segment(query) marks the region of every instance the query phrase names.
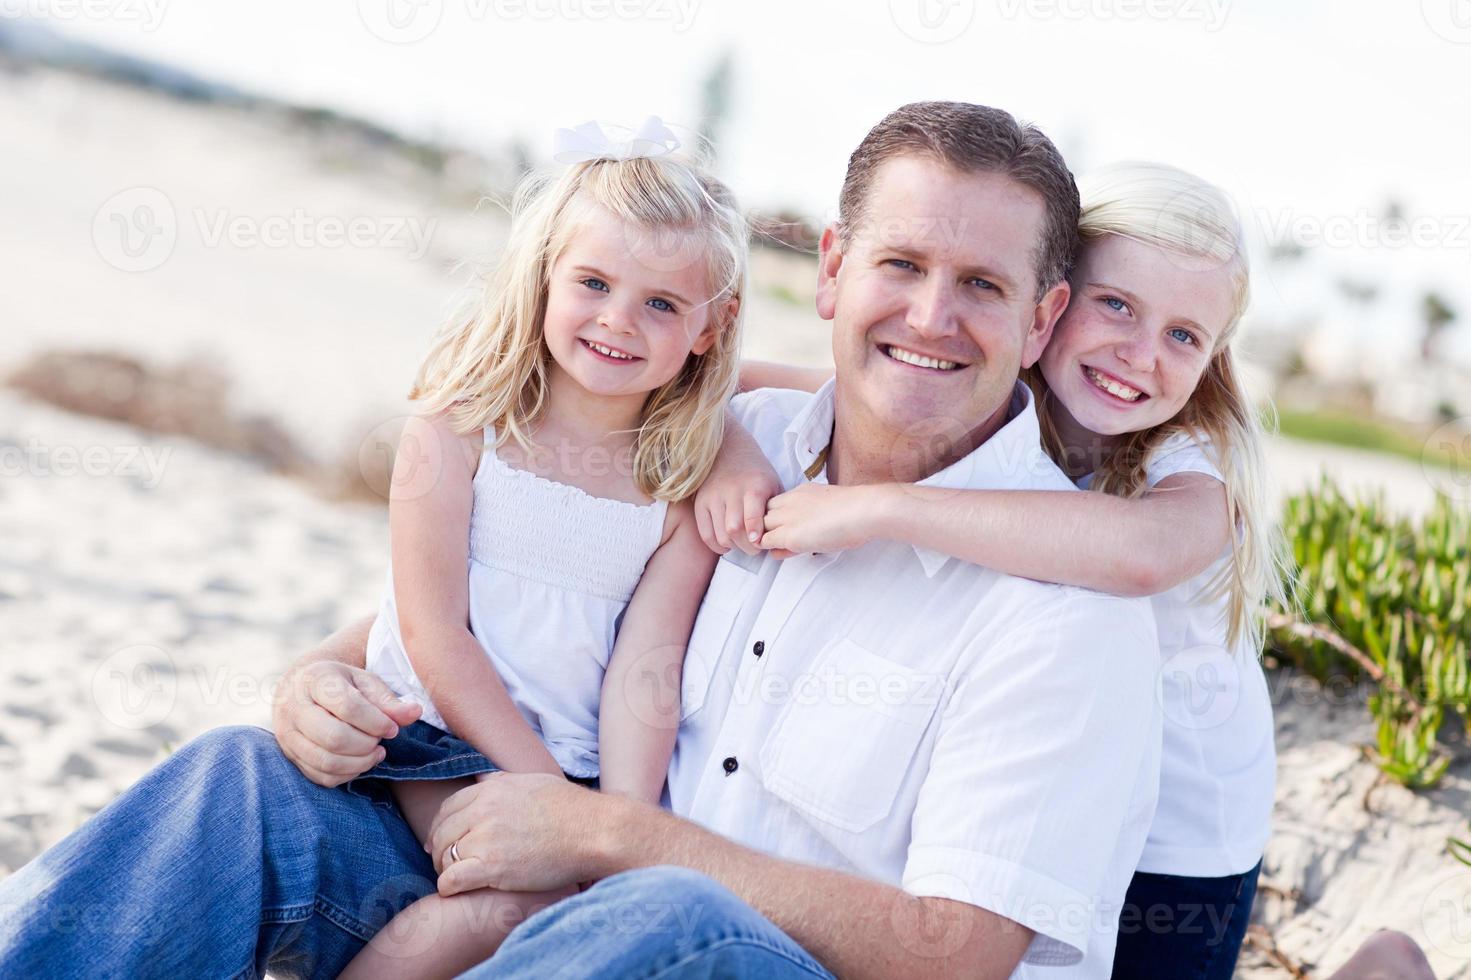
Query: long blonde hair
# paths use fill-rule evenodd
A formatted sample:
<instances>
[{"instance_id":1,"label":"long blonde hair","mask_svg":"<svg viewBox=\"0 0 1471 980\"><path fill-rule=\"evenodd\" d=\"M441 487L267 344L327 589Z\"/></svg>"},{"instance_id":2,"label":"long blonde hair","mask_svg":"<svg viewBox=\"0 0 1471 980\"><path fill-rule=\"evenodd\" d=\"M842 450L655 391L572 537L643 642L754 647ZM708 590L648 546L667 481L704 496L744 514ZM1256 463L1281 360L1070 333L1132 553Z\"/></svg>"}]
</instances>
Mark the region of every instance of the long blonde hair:
<instances>
[{"instance_id":1,"label":"long blonde hair","mask_svg":"<svg viewBox=\"0 0 1471 980\"><path fill-rule=\"evenodd\" d=\"M1163 164L1127 162L1105 167L1079 182L1082 206L1079 233L1084 248L1106 236L1116 235L1176 254L1215 262L1230 269L1232 291L1231 319L1217 337L1207 365L1190 399L1174 417L1152 428L1120 435L1095 472L1089 488L1131 499L1146 493L1146 466L1152 454L1169 437L1179 432L1208 443L1224 479L1232 527L1231 560L1211 582L1205 598L1213 601L1229 593L1227 646L1234 648L1243 637L1258 656L1264 640L1263 602L1269 597L1286 602L1292 562L1278 523L1271 519L1264 452L1266 426L1243 381L1231 347L1249 300L1249 267L1241 224L1229 199L1220 189L1189 173ZM1054 398L1039 370L1032 369L1027 378L1037 396L1044 446L1055 459L1063 460L1065 448L1049 413Z\"/></svg>"},{"instance_id":2,"label":"long blonde hair","mask_svg":"<svg viewBox=\"0 0 1471 980\"><path fill-rule=\"evenodd\" d=\"M710 315L716 330L714 344L702 355L691 355L677 375L647 397L636 434L633 467L638 489L654 498L675 501L692 495L709 472L723 437L724 407L736 388L749 231L730 190L689 158L669 156L621 160L601 159L575 165L561 172L529 175L518 187L512 200L510 236L498 266L479 275L480 285L439 331L408 393L428 415L447 410L452 428L463 434L494 425L499 445L509 437L531 453L530 429L545 409L549 391L548 366L551 358L543 333L551 269L577 230L577 218L587 206L601 208L649 237L695 234L707 255Z\"/></svg>"}]
</instances>

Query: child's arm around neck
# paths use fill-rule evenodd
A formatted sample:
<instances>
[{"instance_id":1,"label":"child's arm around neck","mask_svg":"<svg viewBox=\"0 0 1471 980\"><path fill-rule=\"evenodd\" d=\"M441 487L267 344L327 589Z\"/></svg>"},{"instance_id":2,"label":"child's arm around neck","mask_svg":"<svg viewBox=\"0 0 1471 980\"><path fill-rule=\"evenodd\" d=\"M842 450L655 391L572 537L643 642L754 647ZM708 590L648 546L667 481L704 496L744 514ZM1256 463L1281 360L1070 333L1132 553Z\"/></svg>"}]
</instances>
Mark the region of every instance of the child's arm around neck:
<instances>
[{"instance_id":1,"label":"child's arm around neck","mask_svg":"<svg viewBox=\"0 0 1471 980\"><path fill-rule=\"evenodd\" d=\"M947 554L1012 575L1083 587L1122 596L1146 596L1162 592L1204 571L1229 546L1226 494L1221 482L1202 473L1180 473L1168 477L1138 499L1126 499L1097 492L959 490L904 484L837 486L807 484L771 499L762 546L785 552L823 552L855 547L875 538L899 541Z\"/></svg>"}]
</instances>

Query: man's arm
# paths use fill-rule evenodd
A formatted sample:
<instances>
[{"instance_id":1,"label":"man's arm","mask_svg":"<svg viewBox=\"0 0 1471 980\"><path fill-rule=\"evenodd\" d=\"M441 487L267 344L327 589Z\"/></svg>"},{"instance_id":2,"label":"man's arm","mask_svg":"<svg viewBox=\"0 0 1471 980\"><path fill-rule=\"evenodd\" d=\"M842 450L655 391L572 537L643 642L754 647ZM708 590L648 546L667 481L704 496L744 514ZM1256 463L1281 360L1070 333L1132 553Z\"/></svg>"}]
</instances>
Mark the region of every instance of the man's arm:
<instances>
[{"instance_id":1,"label":"man's arm","mask_svg":"<svg viewBox=\"0 0 1471 980\"><path fill-rule=\"evenodd\" d=\"M298 659L280 679L272 712L272 728L283 753L312 781L331 788L356 777L382 760L379 740L395 736L399 728L419 718L420 706L399 700L381 679L365 670L367 640L373 621L370 616L341 628Z\"/></svg>"},{"instance_id":2,"label":"man's arm","mask_svg":"<svg viewBox=\"0 0 1471 980\"><path fill-rule=\"evenodd\" d=\"M840 872L782 860L748 848L653 806L621 796L590 792L557 779L534 774L499 773L449 799L434 820L425 850L436 856L439 892L445 896L488 886L513 891L540 890L638 868L666 864L694 869L720 882L779 927L838 976L865 978L954 976L1007 977L1032 942L1032 930L977 906L937 897L917 897L892 886ZM460 860L443 866L443 855L457 842Z\"/></svg>"},{"instance_id":3,"label":"man's arm","mask_svg":"<svg viewBox=\"0 0 1471 980\"><path fill-rule=\"evenodd\" d=\"M838 976L880 978L954 976L1003 978L1011 974L1031 943L1032 931L1002 916L973 905L936 897L917 897L895 887L842 872L787 861L755 851L660 809L621 807L611 814L599 839L593 878L656 864L672 864L697 870L720 882L769 919Z\"/></svg>"}]
</instances>

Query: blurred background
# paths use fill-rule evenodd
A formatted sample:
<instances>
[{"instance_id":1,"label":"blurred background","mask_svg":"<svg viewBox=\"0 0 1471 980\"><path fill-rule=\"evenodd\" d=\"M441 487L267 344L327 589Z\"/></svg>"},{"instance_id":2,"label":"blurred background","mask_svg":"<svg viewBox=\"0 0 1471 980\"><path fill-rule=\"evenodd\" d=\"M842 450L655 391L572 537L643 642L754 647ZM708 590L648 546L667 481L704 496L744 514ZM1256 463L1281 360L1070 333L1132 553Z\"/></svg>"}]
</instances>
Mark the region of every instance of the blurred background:
<instances>
[{"instance_id":1,"label":"blurred background","mask_svg":"<svg viewBox=\"0 0 1471 980\"><path fill-rule=\"evenodd\" d=\"M551 130L593 119L632 126L651 113L713 145L719 170L758 222L748 314L750 356L814 365L827 362L829 335L812 310L815 234L832 218L847 156L873 122L908 100L957 99L1000 106L1048 131L1078 173L1120 158L1165 160L1214 180L1235 198L1248 231L1255 279L1243 347L1256 386L1280 413L1270 457L1286 519L1316 595L1312 624L1280 622L1270 659L1282 765L1277 823L1243 975L1286 976L1334 965L1378 924L1412 932L1443 976L1471 976L1471 871L1455 858L1471 791L1462 760L1467 702L1465 511L1471 501L1471 1L1300 0L865 0L852 3L689 0L344 0L331 4L225 0L0 0L0 677L0 775L0 872L14 868L70 830L182 741L217 723L267 724L273 686L292 657L376 605L386 565L386 469L417 360L476 260L493 258L505 232L504 204L519 175L549 163Z\"/></svg>"}]
</instances>

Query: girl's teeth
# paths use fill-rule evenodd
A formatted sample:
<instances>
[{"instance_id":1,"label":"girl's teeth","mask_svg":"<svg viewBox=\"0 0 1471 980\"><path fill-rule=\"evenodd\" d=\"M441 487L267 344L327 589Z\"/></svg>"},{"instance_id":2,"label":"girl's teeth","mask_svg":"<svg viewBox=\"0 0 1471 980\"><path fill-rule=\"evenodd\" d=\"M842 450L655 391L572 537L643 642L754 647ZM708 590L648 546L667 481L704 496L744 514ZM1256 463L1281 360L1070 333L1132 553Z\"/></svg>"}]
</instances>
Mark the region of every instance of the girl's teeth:
<instances>
[{"instance_id":1,"label":"girl's teeth","mask_svg":"<svg viewBox=\"0 0 1471 980\"><path fill-rule=\"evenodd\" d=\"M628 360L635 360L631 355L627 355L602 345L591 342L587 342L588 346L596 351L605 355L619 359Z\"/></svg>"},{"instance_id":2,"label":"girl's teeth","mask_svg":"<svg viewBox=\"0 0 1471 980\"><path fill-rule=\"evenodd\" d=\"M922 367L940 370L952 370L959 366L957 363L928 357L910 352L897 347L890 346L886 349L890 357L901 362Z\"/></svg>"},{"instance_id":3,"label":"girl's teeth","mask_svg":"<svg viewBox=\"0 0 1471 980\"><path fill-rule=\"evenodd\" d=\"M1089 367L1086 372L1091 380L1099 387L1118 397L1128 401L1136 401L1142 396L1142 392L1132 388L1113 381L1103 376Z\"/></svg>"}]
</instances>

